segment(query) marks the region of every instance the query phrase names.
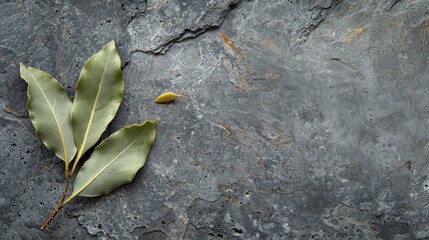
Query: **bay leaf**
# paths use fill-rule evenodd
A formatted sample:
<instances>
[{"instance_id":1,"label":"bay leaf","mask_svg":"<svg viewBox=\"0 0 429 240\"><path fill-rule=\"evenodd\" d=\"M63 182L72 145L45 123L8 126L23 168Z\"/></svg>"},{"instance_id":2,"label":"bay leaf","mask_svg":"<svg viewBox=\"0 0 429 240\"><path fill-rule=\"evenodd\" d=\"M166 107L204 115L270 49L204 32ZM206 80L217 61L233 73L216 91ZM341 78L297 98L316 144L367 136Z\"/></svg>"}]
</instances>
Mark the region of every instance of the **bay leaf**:
<instances>
[{"instance_id":1,"label":"bay leaf","mask_svg":"<svg viewBox=\"0 0 429 240\"><path fill-rule=\"evenodd\" d=\"M28 98L27 106L30 118L36 130L37 134L47 148L54 152L60 158L65 161L66 173L68 172L68 167L69 163L73 158L76 152L76 147L74 142L70 117L71 113L72 103L68 97L67 93L57 80L45 72L35 68L27 67L21 63L20 66L20 75L28 84L27 92Z\"/></svg>"},{"instance_id":2,"label":"bay leaf","mask_svg":"<svg viewBox=\"0 0 429 240\"><path fill-rule=\"evenodd\" d=\"M111 41L98 52L87 60L81 72L76 88L76 92L72 108L72 122L74 138L78 151L72 171L73 173L77 163L85 152L97 142L115 115L123 98L124 86L124 82L121 67L121 61L115 45L115 41Z\"/></svg>"},{"instance_id":3,"label":"bay leaf","mask_svg":"<svg viewBox=\"0 0 429 240\"><path fill-rule=\"evenodd\" d=\"M109 193L119 187L132 181L136 173L145 163L151 148L155 140L158 118L153 121L147 121L142 124L129 126L123 128L114 133L97 146L92 154L79 171L74 183L73 192L69 198L64 203L64 205L77 196L94 197Z\"/></svg>"}]
</instances>

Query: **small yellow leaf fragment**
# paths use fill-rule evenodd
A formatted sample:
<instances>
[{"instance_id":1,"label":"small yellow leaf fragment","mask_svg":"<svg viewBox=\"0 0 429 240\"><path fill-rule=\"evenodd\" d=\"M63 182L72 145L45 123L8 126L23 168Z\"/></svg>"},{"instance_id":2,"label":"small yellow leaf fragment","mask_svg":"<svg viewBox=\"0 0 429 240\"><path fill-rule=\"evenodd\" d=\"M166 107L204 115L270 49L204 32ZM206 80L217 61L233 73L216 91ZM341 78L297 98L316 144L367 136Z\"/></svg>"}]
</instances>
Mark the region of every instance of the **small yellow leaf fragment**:
<instances>
[{"instance_id":1,"label":"small yellow leaf fragment","mask_svg":"<svg viewBox=\"0 0 429 240\"><path fill-rule=\"evenodd\" d=\"M155 99L155 103L168 103L173 101L178 97L187 97L182 95L181 95L173 93L174 92L167 92L160 95Z\"/></svg>"}]
</instances>

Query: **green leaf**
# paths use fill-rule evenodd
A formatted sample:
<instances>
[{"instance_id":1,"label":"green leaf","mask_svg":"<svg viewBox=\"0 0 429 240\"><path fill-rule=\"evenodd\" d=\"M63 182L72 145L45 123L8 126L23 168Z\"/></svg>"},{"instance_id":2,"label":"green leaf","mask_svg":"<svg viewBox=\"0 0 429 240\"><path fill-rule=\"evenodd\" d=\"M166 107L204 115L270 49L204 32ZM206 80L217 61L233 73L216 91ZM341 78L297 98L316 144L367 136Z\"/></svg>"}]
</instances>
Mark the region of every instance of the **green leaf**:
<instances>
[{"instance_id":1,"label":"green leaf","mask_svg":"<svg viewBox=\"0 0 429 240\"><path fill-rule=\"evenodd\" d=\"M72 174L77 164L77 163L84 153L97 142L115 115L123 98L124 86L124 82L121 67L121 61L114 43L116 42L112 41L105 46L97 53L87 60L83 68L80 75L72 108L72 119L73 131L75 142L78 148L78 153L73 167Z\"/></svg>"},{"instance_id":2,"label":"green leaf","mask_svg":"<svg viewBox=\"0 0 429 240\"><path fill-rule=\"evenodd\" d=\"M30 118L36 130L36 132L47 148L51 150L60 158L65 161L66 169L66 174L68 171L68 164L73 158L76 152L76 147L73 138L72 128L70 119L72 103L63 87L51 76L47 73L35 68L26 67L21 62L20 67L20 75L28 84L27 92L28 96L27 106Z\"/></svg>"},{"instance_id":3,"label":"green leaf","mask_svg":"<svg viewBox=\"0 0 429 240\"><path fill-rule=\"evenodd\" d=\"M119 187L132 181L137 171L144 166L148 155L155 139L158 119L152 121L147 121L142 124L125 127L119 130L103 141L100 145L96 147L89 159L85 162L75 179L73 193L64 203L64 205L76 196L93 197L109 193Z\"/></svg>"}]
</instances>

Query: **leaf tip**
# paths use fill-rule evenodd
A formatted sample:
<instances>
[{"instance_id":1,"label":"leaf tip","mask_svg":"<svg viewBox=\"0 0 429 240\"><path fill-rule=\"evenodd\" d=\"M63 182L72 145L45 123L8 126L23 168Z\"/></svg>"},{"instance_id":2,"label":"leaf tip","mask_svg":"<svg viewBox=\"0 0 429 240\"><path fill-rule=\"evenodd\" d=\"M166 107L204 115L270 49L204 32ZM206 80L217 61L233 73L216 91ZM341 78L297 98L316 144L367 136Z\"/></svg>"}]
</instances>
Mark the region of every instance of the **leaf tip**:
<instances>
[{"instance_id":1,"label":"leaf tip","mask_svg":"<svg viewBox=\"0 0 429 240\"><path fill-rule=\"evenodd\" d=\"M112 48L116 49L116 44L115 40L111 40L108 44L105 45L105 47Z\"/></svg>"},{"instance_id":2,"label":"leaf tip","mask_svg":"<svg viewBox=\"0 0 429 240\"><path fill-rule=\"evenodd\" d=\"M24 76L25 76L26 67L21 61L20 63L20 76L24 81L28 82Z\"/></svg>"},{"instance_id":3,"label":"leaf tip","mask_svg":"<svg viewBox=\"0 0 429 240\"><path fill-rule=\"evenodd\" d=\"M25 66L21 61L20 64L20 70L21 74L22 72L25 68Z\"/></svg>"},{"instance_id":4,"label":"leaf tip","mask_svg":"<svg viewBox=\"0 0 429 240\"><path fill-rule=\"evenodd\" d=\"M143 123L138 126L148 125L146 124L151 125L155 125L155 127L158 123L160 119L161 118L157 117L155 119L151 121L152 120L147 120Z\"/></svg>"}]
</instances>

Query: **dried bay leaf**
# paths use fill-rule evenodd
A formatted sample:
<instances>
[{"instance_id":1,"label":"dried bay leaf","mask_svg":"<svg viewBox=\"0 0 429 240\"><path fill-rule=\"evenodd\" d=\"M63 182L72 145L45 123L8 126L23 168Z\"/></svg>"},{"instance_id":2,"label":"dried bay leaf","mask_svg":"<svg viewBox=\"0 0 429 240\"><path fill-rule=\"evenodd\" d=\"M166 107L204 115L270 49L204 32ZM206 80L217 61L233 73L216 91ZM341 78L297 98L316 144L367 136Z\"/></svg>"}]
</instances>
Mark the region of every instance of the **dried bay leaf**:
<instances>
[{"instance_id":1,"label":"dried bay leaf","mask_svg":"<svg viewBox=\"0 0 429 240\"><path fill-rule=\"evenodd\" d=\"M97 146L92 154L82 167L75 180L73 192L71 196L64 202L64 205L77 196L94 197L109 193L119 187L132 181L136 173L145 163L151 148L155 140L158 118L153 121L147 121L142 124L129 126L123 128L114 133Z\"/></svg>"},{"instance_id":2,"label":"dried bay leaf","mask_svg":"<svg viewBox=\"0 0 429 240\"><path fill-rule=\"evenodd\" d=\"M121 67L121 61L116 48L114 41L111 41L97 53L88 59L81 71L72 108L72 120L73 132L78 151L72 171L73 173L76 166L83 154L97 142L115 115L123 98L124 86L124 82Z\"/></svg>"},{"instance_id":3,"label":"dried bay leaf","mask_svg":"<svg viewBox=\"0 0 429 240\"><path fill-rule=\"evenodd\" d=\"M76 147L74 142L70 117L71 113L72 103L68 97L65 90L60 83L46 72L30 67L26 67L21 62L20 67L20 75L28 84L27 94L28 98L27 106L30 118L36 130L37 134L48 149L52 151L65 162L66 172L67 173L69 164L75 155L76 151Z\"/></svg>"}]
</instances>

